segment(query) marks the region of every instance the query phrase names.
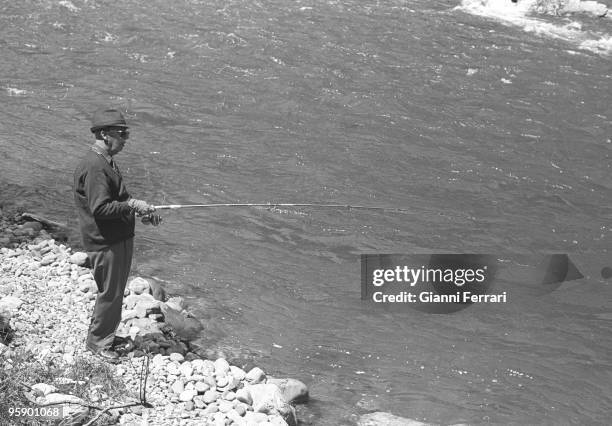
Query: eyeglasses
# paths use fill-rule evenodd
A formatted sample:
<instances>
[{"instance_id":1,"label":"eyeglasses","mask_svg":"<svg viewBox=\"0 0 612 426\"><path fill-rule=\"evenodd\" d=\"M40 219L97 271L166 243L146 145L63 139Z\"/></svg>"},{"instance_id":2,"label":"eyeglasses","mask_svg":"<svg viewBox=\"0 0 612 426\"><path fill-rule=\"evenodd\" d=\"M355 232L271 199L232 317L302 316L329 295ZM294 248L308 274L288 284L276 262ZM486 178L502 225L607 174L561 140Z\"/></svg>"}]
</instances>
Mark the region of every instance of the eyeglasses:
<instances>
[{"instance_id":1,"label":"eyeglasses","mask_svg":"<svg viewBox=\"0 0 612 426\"><path fill-rule=\"evenodd\" d=\"M127 129L111 129L114 131L122 138L128 138L130 133Z\"/></svg>"}]
</instances>

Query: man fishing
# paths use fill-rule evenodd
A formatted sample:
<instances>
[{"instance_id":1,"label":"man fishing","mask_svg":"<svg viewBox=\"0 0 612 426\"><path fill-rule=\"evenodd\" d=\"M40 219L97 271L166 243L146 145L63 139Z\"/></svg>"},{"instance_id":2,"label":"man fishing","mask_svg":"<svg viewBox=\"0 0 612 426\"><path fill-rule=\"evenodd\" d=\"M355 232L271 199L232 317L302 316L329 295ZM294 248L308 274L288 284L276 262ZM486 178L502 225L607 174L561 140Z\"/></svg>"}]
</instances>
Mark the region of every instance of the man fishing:
<instances>
[{"instance_id":1,"label":"man fishing","mask_svg":"<svg viewBox=\"0 0 612 426\"><path fill-rule=\"evenodd\" d=\"M152 214L155 210L154 206L144 201L132 198L129 193L113 157L122 150L129 136L128 126L122 114L114 109L102 109L94 113L91 130L95 137L95 142L81 161L74 172L74 195L79 221L83 245L86 249L98 290L86 343L87 349L107 361L116 362L120 355L114 349L115 333L120 321L123 297L132 262L135 215L147 217L142 221L156 226L162 221L158 215Z\"/></svg>"}]
</instances>

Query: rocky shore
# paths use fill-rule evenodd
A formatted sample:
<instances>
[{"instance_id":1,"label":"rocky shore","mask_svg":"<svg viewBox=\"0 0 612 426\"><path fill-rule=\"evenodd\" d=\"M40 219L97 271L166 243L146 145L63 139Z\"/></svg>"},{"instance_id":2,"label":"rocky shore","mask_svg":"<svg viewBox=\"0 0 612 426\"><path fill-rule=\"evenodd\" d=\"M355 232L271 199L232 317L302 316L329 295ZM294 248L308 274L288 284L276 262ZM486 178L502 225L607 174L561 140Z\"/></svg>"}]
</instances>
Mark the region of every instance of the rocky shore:
<instances>
[{"instance_id":1,"label":"rocky shore","mask_svg":"<svg viewBox=\"0 0 612 426\"><path fill-rule=\"evenodd\" d=\"M122 405L133 405L129 407L108 409L104 414L115 423L146 425L297 425L296 412L293 404L308 402L308 388L297 380L272 378L256 367L246 371L222 358L208 359L189 343L202 329L200 322L188 314L180 297L167 298L162 287L154 280L136 277L129 281L116 343L125 354L117 364L108 364L111 379L119 381L126 391L120 399L110 397L99 383L87 387L87 378L81 380L85 390L80 397L59 390L65 387L67 373L36 383L24 384L24 395L33 406L50 406L54 402L61 402L72 424L94 424L101 410ZM0 210L0 367L9 377L17 358L26 355L41 365L52 366L57 372L68 371L76 365L94 365L102 362L85 350L85 339L97 290L91 271L87 267L87 256L55 241L39 221L20 223L22 216L9 217Z\"/></svg>"}]
</instances>

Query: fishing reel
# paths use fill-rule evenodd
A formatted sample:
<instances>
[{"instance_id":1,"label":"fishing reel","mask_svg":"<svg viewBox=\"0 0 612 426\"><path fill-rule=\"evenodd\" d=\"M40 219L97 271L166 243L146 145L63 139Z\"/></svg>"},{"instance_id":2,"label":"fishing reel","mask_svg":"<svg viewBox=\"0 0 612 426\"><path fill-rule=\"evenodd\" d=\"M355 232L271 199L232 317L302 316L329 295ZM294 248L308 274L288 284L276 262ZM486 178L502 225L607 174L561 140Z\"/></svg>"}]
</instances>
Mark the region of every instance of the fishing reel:
<instances>
[{"instance_id":1,"label":"fishing reel","mask_svg":"<svg viewBox=\"0 0 612 426\"><path fill-rule=\"evenodd\" d=\"M160 215L151 213L146 215L141 216L141 222L146 225L150 225L157 226L162 223L162 218Z\"/></svg>"}]
</instances>

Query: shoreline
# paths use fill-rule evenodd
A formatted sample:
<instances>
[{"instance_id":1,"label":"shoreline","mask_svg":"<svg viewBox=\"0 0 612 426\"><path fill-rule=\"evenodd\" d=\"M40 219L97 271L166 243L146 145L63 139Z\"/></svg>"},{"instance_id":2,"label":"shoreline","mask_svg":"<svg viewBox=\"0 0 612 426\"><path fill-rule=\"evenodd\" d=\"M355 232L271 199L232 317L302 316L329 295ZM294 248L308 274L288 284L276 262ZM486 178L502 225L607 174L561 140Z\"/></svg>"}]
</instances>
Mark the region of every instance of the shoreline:
<instances>
[{"instance_id":1,"label":"shoreline","mask_svg":"<svg viewBox=\"0 0 612 426\"><path fill-rule=\"evenodd\" d=\"M90 409L84 414L86 404L95 405L99 410L112 406L135 402L133 407L110 410L119 424L186 425L196 424L279 425L297 425L297 419L294 404L308 402L308 387L298 380L269 378L258 366L246 371L222 358L208 359L189 343L202 329L200 322L187 313L180 297L166 298L163 288L153 280L131 276L126 287L121 323L117 331L118 340L125 353L117 364L107 364L113 377L121 382L128 391L123 399L111 401L95 389L90 389L84 404L70 404L70 416L80 416L91 421L97 412ZM85 340L97 289L90 271L86 266L86 254L56 242L39 221L20 223L20 215L9 215L0 208L0 315L10 327L0 336L8 339L0 347L0 355L5 373L10 373L13 358L26 357L59 370L67 371L82 362L103 363L85 349ZM26 394L33 408L58 398L70 399L70 395L57 392L61 385L49 380L32 387ZM144 399L140 390L142 368L148 370ZM150 408L141 406L146 401Z\"/></svg>"}]
</instances>

